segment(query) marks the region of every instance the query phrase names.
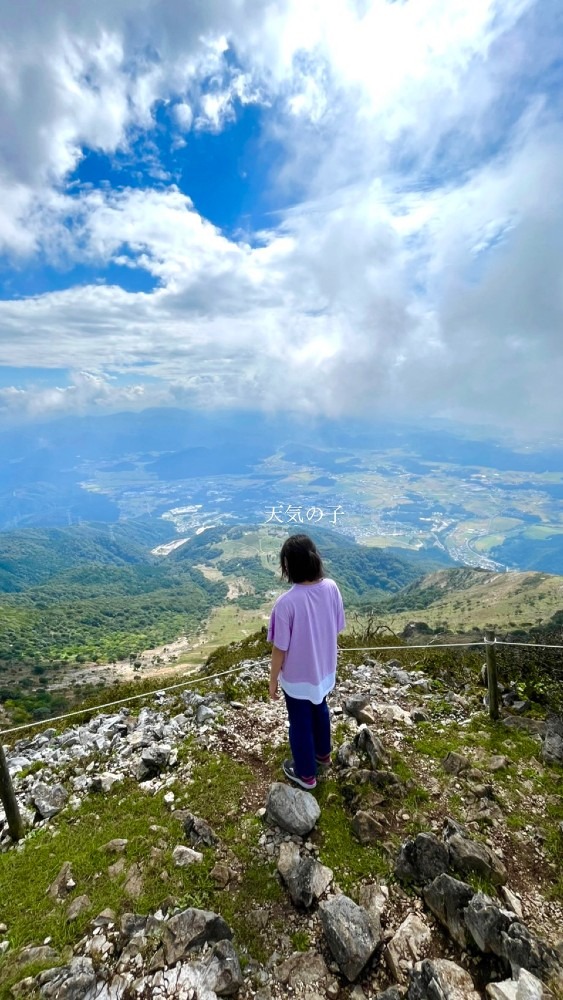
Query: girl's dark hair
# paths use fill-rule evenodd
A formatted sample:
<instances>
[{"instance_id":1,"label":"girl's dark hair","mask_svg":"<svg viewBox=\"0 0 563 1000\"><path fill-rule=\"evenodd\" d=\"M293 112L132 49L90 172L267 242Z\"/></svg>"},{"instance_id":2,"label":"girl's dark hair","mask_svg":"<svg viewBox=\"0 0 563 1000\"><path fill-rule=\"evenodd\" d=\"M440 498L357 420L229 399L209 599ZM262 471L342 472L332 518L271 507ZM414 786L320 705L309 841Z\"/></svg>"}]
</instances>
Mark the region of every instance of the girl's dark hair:
<instances>
[{"instance_id":1,"label":"girl's dark hair","mask_svg":"<svg viewBox=\"0 0 563 1000\"><path fill-rule=\"evenodd\" d=\"M315 581L324 577L324 569L321 557L312 539L304 534L293 534L283 544L280 554L281 575L291 583L301 583L305 581Z\"/></svg>"}]
</instances>

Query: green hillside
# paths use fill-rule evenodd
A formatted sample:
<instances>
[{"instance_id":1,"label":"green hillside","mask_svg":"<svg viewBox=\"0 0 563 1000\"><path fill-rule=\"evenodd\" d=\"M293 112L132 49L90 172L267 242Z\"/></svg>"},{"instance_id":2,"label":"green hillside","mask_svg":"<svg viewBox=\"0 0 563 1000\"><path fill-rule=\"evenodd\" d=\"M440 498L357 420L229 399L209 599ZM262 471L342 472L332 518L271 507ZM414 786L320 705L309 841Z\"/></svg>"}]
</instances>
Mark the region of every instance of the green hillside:
<instances>
[{"instance_id":1,"label":"green hillside","mask_svg":"<svg viewBox=\"0 0 563 1000\"><path fill-rule=\"evenodd\" d=\"M146 562L148 550L160 542L169 540L169 527L159 520L130 521L108 526L87 524L65 528L43 529L29 529L11 532L0 532L0 593L18 592L45 582L69 569L89 565L112 566Z\"/></svg>"},{"instance_id":2,"label":"green hillside","mask_svg":"<svg viewBox=\"0 0 563 1000\"><path fill-rule=\"evenodd\" d=\"M161 521L142 521L100 527L89 525L42 531L34 529L0 534L0 697L15 718L44 717L61 706L61 686L73 686L83 665L135 660L143 651L158 648L184 635L206 635L194 654L197 662L220 643L237 638L261 626L271 607L274 596L287 586L280 579L278 553L286 534L263 528L215 528L198 534L167 555L156 556L150 551L159 544L170 541L170 526ZM367 549L335 533L320 530L314 534L325 559L326 571L339 581L347 606L379 599L418 578L424 570L383 550Z\"/></svg>"},{"instance_id":3,"label":"green hillside","mask_svg":"<svg viewBox=\"0 0 563 1000\"><path fill-rule=\"evenodd\" d=\"M407 586L398 593L378 606L378 612L393 620L394 627L401 628L415 617L420 618L433 627L440 625L458 631L467 631L474 627L482 628L491 624L504 628L529 627L547 621L563 607L563 577L544 573L526 572L495 573L487 570L459 567L431 573Z\"/></svg>"}]
</instances>

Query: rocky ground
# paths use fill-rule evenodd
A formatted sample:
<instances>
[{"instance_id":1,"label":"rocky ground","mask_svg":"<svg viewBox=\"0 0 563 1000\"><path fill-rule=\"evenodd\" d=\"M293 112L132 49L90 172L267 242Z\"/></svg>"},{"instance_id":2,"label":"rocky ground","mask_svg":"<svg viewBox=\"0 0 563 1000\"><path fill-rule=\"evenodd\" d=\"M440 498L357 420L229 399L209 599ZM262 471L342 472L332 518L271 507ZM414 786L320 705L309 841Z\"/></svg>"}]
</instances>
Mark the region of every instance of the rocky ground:
<instances>
[{"instance_id":1,"label":"rocky ground","mask_svg":"<svg viewBox=\"0 0 563 1000\"><path fill-rule=\"evenodd\" d=\"M236 678L204 683L173 697L157 692L141 709L94 715L88 722L63 730L49 729L13 745L7 758L28 832L14 847L0 811L0 996L95 1000L168 997L203 1000L232 995L260 1000L288 997L411 1000L519 1000L562 995L563 881L560 856L563 845L563 731L559 720L511 714L493 726L483 710L483 689L448 690L419 671L370 659L343 667L330 701L334 740L333 763L310 794L283 783L280 763L287 754L287 725L283 701L263 701L269 661L245 660Z\"/></svg>"}]
</instances>

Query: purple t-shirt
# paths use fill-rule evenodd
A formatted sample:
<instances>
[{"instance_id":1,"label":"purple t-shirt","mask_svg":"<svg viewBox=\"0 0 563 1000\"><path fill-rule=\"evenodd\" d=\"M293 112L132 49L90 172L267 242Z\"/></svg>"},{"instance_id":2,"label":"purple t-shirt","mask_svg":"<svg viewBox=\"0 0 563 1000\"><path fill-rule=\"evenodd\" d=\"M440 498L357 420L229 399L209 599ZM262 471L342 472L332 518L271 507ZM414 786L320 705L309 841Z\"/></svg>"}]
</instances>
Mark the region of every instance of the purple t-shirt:
<instances>
[{"instance_id":1,"label":"purple t-shirt","mask_svg":"<svg viewBox=\"0 0 563 1000\"><path fill-rule=\"evenodd\" d=\"M266 638L286 654L279 678L280 686L289 696L319 704L335 685L337 656L337 634L345 629L345 618L342 598L337 584L332 579L324 578L312 584L294 584L289 590L278 597L272 609Z\"/></svg>"}]
</instances>

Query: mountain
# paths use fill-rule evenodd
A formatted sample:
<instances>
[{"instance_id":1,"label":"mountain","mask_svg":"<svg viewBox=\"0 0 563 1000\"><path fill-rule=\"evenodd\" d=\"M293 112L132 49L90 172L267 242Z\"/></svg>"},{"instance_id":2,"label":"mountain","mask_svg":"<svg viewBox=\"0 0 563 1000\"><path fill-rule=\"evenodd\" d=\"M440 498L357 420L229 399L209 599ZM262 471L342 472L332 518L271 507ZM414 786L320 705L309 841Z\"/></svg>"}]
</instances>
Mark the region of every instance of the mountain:
<instances>
[{"instance_id":1,"label":"mountain","mask_svg":"<svg viewBox=\"0 0 563 1000\"><path fill-rule=\"evenodd\" d=\"M563 577L545 573L519 572L498 573L466 567L460 567L433 572L414 582L380 605L379 613L393 618L394 627L398 628L412 620L414 614L432 626L442 625L453 630L466 631L474 627L482 628L493 623L504 628L517 626L526 627L546 621L563 607Z\"/></svg>"},{"instance_id":2,"label":"mountain","mask_svg":"<svg viewBox=\"0 0 563 1000\"><path fill-rule=\"evenodd\" d=\"M42 584L68 570L83 566L120 566L146 562L149 549L158 543L169 540L170 529L161 521L155 519L151 521L126 522L109 526L87 524L57 529L32 529L0 533L0 593L18 592L34 586Z\"/></svg>"}]
</instances>

